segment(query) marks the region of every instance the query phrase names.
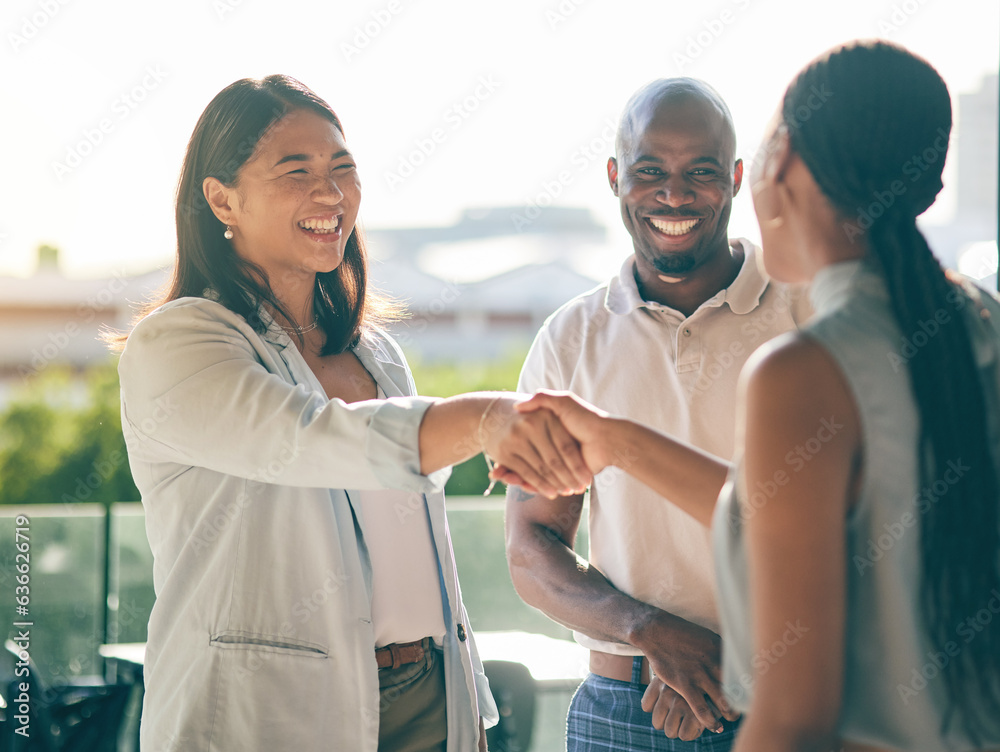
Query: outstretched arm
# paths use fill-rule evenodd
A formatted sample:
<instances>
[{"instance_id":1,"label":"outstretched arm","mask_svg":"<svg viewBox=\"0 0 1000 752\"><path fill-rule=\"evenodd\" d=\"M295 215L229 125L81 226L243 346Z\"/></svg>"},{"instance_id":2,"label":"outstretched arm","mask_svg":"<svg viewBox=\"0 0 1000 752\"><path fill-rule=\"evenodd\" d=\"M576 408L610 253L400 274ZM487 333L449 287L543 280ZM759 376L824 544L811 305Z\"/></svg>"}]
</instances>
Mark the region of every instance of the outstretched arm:
<instances>
[{"instance_id":1,"label":"outstretched arm","mask_svg":"<svg viewBox=\"0 0 1000 752\"><path fill-rule=\"evenodd\" d=\"M710 526L716 500L731 466L723 460L652 429L624 419L613 418L569 393L541 391L529 400L517 406L518 411L525 413L542 410L550 411L558 417L567 430L582 445L583 457L593 474L609 466L615 466L642 482L705 525ZM494 473L497 479L509 484L517 484L521 479L513 469L505 466Z\"/></svg>"},{"instance_id":2,"label":"outstretched arm","mask_svg":"<svg viewBox=\"0 0 1000 752\"><path fill-rule=\"evenodd\" d=\"M517 468L540 492L550 495L583 487L590 481L575 444L552 416L517 415L512 406L524 396L508 393L480 393L446 399L403 397L347 403L291 383L267 370L253 344L256 335L243 318L215 302L191 297L172 302L145 318L133 329L119 363L123 426L131 438L130 457L196 466L252 480L303 487L394 488L426 492L439 481L428 474L477 454L483 447L499 460Z\"/></svg>"}]
</instances>

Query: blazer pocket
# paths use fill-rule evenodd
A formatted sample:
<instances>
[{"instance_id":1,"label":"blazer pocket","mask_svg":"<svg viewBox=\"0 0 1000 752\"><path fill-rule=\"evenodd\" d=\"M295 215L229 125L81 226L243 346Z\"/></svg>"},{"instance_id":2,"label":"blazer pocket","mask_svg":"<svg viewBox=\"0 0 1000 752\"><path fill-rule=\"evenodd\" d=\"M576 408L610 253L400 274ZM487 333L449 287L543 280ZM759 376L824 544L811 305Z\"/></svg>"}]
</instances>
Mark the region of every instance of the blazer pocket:
<instances>
[{"instance_id":1,"label":"blazer pocket","mask_svg":"<svg viewBox=\"0 0 1000 752\"><path fill-rule=\"evenodd\" d=\"M292 639L287 637L230 630L210 635L210 646L221 649L252 650L323 659L327 659L329 655L328 649L324 646L314 643Z\"/></svg>"}]
</instances>

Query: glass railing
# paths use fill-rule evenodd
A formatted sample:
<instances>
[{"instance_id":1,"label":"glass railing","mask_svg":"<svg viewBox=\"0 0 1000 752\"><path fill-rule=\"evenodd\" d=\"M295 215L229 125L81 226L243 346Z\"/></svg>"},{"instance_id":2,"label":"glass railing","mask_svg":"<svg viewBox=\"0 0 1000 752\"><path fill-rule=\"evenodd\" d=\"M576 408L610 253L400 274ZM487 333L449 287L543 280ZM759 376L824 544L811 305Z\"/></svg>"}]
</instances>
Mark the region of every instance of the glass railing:
<instances>
[{"instance_id":1,"label":"glass railing","mask_svg":"<svg viewBox=\"0 0 1000 752\"><path fill-rule=\"evenodd\" d=\"M39 670L43 682L50 686L62 684L80 677L103 673L97 648L104 640L104 576L106 512L104 506L87 504L53 504L0 510L0 617L8 624L5 637L13 639L26 629L30 634L29 654Z\"/></svg>"},{"instance_id":2,"label":"glass railing","mask_svg":"<svg viewBox=\"0 0 1000 752\"><path fill-rule=\"evenodd\" d=\"M15 638L20 630L30 630L30 653L43 683L56 687L86 681L88 677L105 677L108 668L98 649L105 643L144 643L148 618L153 603L152 556L146 539L143 510L140 503L117 503L109 507L93 504L42 504L0 510L0 617L8 621L7 638ZM480 643L484 659L523 662L540 682L531 750L557 750L563 748L565 711L575 685L585 670L585 653L571 641L570 632L522 602L511 585L504 553L503 500L477 497L449 497L448 519L466 607L474 629L483 636Z\"/></svg>"}]
</instances>

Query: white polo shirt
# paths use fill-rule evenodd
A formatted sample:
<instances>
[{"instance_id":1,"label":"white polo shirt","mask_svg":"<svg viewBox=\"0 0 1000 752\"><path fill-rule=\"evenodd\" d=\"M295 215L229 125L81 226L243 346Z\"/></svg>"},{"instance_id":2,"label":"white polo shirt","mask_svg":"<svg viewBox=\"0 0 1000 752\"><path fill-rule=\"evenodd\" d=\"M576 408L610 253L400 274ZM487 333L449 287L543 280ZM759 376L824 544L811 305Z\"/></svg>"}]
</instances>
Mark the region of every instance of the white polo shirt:
<instances>
[{"instance_id":1,"label":"white polo shirt","mask_svg":"<svg viewBox=\"0 0 1000 752\"><path fill-rule=\"evenodd\" d=\"M529 393L542 388L569 390L606 411L643 423L726 459L733 459L736 389L740 369L755 348L775 336L793 329L808 317L810 309L805 289L769 281L757 267L754 246L744 238L729 242L742 247L746 259L735 281L686 317L675 309L642 299L634 275L634 255L626 259L617 278L568 302L547 320L534 341L523 368L517 389ZM613 467L597 475L590 491L590 561L622 592L719 633L720 629L714 594L714 573L708 529L638 481ZM578 642L588 648L624 655L640 654L635 648L574 633Z\"/></svg>"}]
</instances>

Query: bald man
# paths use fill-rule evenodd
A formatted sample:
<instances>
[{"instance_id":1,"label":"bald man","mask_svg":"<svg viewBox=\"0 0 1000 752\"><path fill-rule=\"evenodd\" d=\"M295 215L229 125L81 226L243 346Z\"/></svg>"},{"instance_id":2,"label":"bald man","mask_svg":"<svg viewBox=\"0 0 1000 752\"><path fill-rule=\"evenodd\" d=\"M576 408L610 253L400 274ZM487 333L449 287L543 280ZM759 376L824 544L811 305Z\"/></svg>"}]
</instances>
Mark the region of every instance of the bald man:
<instances>
[{"instance_id":1,"label":"bald man","mask_svg":"<svg viewBox=\"0 0 1000 752\"><path fill-rule=\"evenodd\" d=\"M543 325L524 364L518 390L529 393L541 388L569 390L609 412L651 425L727 460L734 456L736 384L740 369L752 351L768 339L792 329L809 314L803 293L763 278L751 242L727 237L731 205L743 182L743 163L735 157L735 134L729 109L712 87L692 78L657 80L634 94L626 107L606 174L634 248L614 279L564 305ZM522 599L573 630L577 640L590 650L590 673L572 698L567 725L568 751L705 749L692 741L707 733L716 751L728 749L736 729L736 715L726 707L720 685L720 643L708 530L625 473L610 468L597 476L589 492L589 562L573 549L582 515L583 495L550 500L512 488L507 500L507 552L512 580Z\"/></svg>"}]
</instances>

